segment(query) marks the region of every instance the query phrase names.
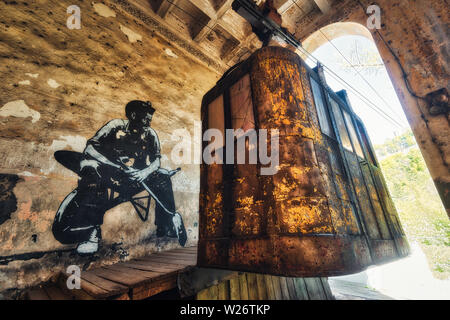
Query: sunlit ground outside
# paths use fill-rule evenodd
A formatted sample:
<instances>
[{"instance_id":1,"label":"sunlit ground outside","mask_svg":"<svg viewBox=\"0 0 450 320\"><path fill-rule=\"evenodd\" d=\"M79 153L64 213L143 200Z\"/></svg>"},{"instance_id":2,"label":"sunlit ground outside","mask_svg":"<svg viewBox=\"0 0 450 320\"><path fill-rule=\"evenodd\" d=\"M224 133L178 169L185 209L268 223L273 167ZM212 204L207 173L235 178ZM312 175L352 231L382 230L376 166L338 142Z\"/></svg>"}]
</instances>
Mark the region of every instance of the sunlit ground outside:
<instances>
[{"instance_id":1,"label":"sunlit ground outside","mask_svg":"<svg viewBox=\"0 0 450 320\"><path fill-rule=\"evenodd\" d=\"M366 126L379 160L391 194L412 250L411 256L395 262L371 268L360 274L336 278L347 281L356 281L395 299L450 299L450 222L440 200L422 156L410 129L400 103L374 43L366 38L359 36L344 36L331 41L334 45L327 43L316 50L313 55L385 112L401 124L395 124L375 111L342 84L326 74L328 84L335 91L346 89L355 112L363 121ZM366 82L370 83L372 89Z\"/></svg>"}]
</instances>

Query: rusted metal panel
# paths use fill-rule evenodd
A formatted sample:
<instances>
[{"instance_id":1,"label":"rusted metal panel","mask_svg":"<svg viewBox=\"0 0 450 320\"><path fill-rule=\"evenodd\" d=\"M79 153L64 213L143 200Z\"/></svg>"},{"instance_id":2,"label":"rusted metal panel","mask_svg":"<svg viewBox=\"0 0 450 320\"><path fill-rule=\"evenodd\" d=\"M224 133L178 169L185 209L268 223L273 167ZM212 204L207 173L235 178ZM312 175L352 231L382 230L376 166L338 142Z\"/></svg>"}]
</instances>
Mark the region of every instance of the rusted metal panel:
<instances>
[{"instance_id":1,"label":"rusted metal panel","mask_svg":"<svg viewBox=\"0 0 450 320\"><path fill-rule=\"evenodd\" d=\"M325 192L324 185L315 152L313 140L298 136L288 136L279 138L279 144L280 170L273 177L274 191L275 200L279 201L289 199L295 197L326 197Z\"/></svg>"},{"instance_id":2,"label":"rusted metal panel","mask_svg":"<svg viewBox=\"0 0 450 320\"><path fill-rule=\"evenodd\" d=\"M257 236L261 235L264 231L264 220L263 207L261 202L257 203L252 203L243 208L236 208L234 212L234 220L232 232L231 232L233 236L238 236L242 237L247 236Z\"/></svg>"},{"instance_id":3,"label":"rusted metal panel","mask_svg":"<svg viewBox=\"0 0 450 320\"><path fill-rule=\"evenodd\" d=\"M260 170L262 166L259 156L257 163L249 163L249 155L252 148L262 147L244 137L225 138L224 151L224 161L229 156L234 162L225 164L201 165L200 230L198 265L203 266L284 276L304 277L341 275L361 271L371 264L397 257L397 243L393 240L385 217L383 197L375 186L366 187L371 171L361 168L358 157L350 150L343 151L339 134L327 135L322 133L309 81L312 72L295 53L276 47L265 47L225 75L212 90L205 95L202 108L203 130L217 127L222 131L226 129L268 129L267 148L271 150L271 129L279 129L277 157L280 162L274 175L262 175ZM244 141L246 164L237 164L237 153L240 141ZM336 108L335 113L339 111L341 123L340 130L347 130L340 110ZM337 108L341 107L337 95L332 95ZM223 113L209 115L218 107L223 109ZM330 118L333 130L337 130L335 118ZM353 131L352 139L358 138ZM324 94L324 100L330 94ZM351 140L347 133L349 144Z\"/></svg>"},{"instance_id":4,"label":"rusted metal panel","mask_svg":"<svg viewBox=\"0 0 450 320\"><path fill-rule=\"evenodd\" d=\"M256 117L259 121L259 129L269 129L277 128L280 132L280 136L289 135L301 135L311 137L311 132L304 101L300 77L300 71L296 62L288 52L280 52L275 56L272 51L273 47L268 47L262 49L252 56L251 61L251 71L250 75L253 94L253 102L256 110L258 110Z\"/></svg>"},{"instance_id":5,"label":"rusted metal panel","mask_svg":"<svg viewBox=\"0 0 450 320\"><path fill-rule=\"evenodd\" d=\"M330 164L328 150L322 146L318 146L316 149L316 153L318 161L320 171L322 175L324 183L324 187L326 192L330 213L331 218L334 230L337 234L359 234L359 230L358 226L347 222L347 217L342 213L344 212L342 206L341 201L338 197L334 180L334 174ZM351 232L353 228L355 231Z\"/></svg>"},{"instance_id":6,"label":"rusted metal panel","mask_svg":"<svg viewBox=\"0 0 450 320\"><path fill-rule=\"evenodd\" d=\"M329 234L333 233L333 228L327 202L326 199L314 198L292 198L285 201L280 202L275 209L277 216L280 221L280 233L284 233L296 235L303 234Z\"/></svg>"},{"instance_id":7,"label":"rusted metal panel","mask_svg":"<svg viewBox=\"0 0 450 320\"><path fill-rule=\"evenodd\" d=\"M390 228L392 236L396 245L397 252L399 256L407 256L410 251L409 245L402 227L399 221L397 212L390 196L387 189L386 184L379 168L373 169L375 184L376 187L379 192L379 196L381 199L380 203L382 204L386 214L385 216Z\"/></svg>"}]
</instances>

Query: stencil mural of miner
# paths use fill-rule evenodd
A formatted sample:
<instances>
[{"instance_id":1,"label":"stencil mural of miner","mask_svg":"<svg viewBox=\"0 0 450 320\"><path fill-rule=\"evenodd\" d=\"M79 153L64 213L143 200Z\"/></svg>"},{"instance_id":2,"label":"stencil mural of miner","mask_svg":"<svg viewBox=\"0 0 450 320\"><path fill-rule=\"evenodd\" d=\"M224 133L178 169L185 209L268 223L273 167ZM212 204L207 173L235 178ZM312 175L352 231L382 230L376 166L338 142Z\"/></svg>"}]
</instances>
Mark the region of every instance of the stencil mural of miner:
<instances>
[{"instance_id":1,"label":"stencil mural of miner","mask_svg":"<svg viewBox=\"0 0 450 320\"><path fill-rule=\"evenodd\" d=\"M121 203L131 201L138 215L143 221L147 221L151 199L155 199L155 223L157 227L157 237L167 237L178 238L179 242L183 247L187 239L186 231L180 214L176 212L171 178L179 169L170 171L160 167L160 143L157 135L150 125L155 110L149 102L135 100L128 103L124 109L128 120L120 119L112 120L102 127L87 143L83 153L68 151L55 151L56 160L79 175L78 187L69 194L62 202L56 214L52 229L55 239L64 244L78 244L76 249L79 254L91 254L97 252L101 238L101 226L103 222L103 217L106 211Z\"/></svg>"}]
</instances>

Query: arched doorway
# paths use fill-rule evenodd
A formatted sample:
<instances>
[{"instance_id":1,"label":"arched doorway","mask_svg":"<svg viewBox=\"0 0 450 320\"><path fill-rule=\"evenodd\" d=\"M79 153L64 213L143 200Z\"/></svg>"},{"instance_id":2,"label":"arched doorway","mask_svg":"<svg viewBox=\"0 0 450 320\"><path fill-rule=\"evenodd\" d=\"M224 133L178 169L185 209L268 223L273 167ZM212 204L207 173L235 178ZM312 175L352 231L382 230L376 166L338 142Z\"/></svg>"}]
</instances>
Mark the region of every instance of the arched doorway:
<instances>
[{"instance_id":1,"label":"arched doorway","mask_svg":"<svg viewBox=\"0 0 450 320\"><path fill-rule=\"evenodd\" d=\"M343 21L326 25L319 29L311 30L306 30L300 35L304 48L310 53L328 41L347 35L359 35L374 41L377 47L415 137L448 215L450 215L450 175L449 164L450 160L448 111L436 114L430 112L432 105L430 96L443 89L445 93L448 85L448 76L440 70L433 73L431 70L436 69L436 61L429 61L423 62L418 60L424 58L418 56L415 63L409 62L414 58L415 50L422 54L421 45L416 41L423 41L422 35L418 35L401 38L400 32L395 27L394 19L389 20L385 18L386 23L381 30L370 30L365 27L367 16L363 10L355 12ZM387 37L385 33L389 30L393 30ZM396 32L399 32L398 39L394 37ZM394 39L388 41L388 36ZM437 52L437 59L441 58Z\"/></svg>"},{"instance_id":2,"label":"arched doorway","mask_svg":"<svg viewBox=\"0 0 450 320\"><path fill-rule=\"evenodd\" d=\"M331 68L334 68L333 62L333 58L327 58L326 54L339 56L339 54L343 54L353 62L355 61L347 54L351 51L350 48L345 48L345 41L350 46L351 42L349 39L359 38L361 42L369 44L373 51L378 51L377 47L373 44L373 40L372 36L364 26L354 23L335 23L315 32L303 42L304 47L316 57ZM428 214L434 211L435 203L442 208L436 195L434 194L436 200L433 203L426 201L415 206L413 205L407 207L399 208L399 203L396 203L397 209L403 210L410 219L405 223L407 221L402 221L403 225L411 224L418 221L422 221L421 229L425 229L426 222L427 218L424 213ZM389 172L390 174L394 171L406 169L407 170L415 170L411 167L400 168L404 165L403 160L410 156L410 152L405 152L405 157L397 157L394 162L389 159L387 163L392 164L390 168L386 168L385 175ZM436 229L432 228L427 229L427 237L433 238L445 239L442 233ZM429 253L434 249L425 250L423 247L432 246L427 244L421 246L430 260L431 269L436 269L439 263L435 263L435 257L430 257ZM412 194L418 194L428 192L425 188L414 190L415 186L411 188L413 185L408 183L409 187L405 191ZM377 89L377 84L372 81L374 77L370 75L363 74ZM354 85L354 82L362 82L362 78L354 73L354 81L350 83ZM392 73L385 76L387 82L391 83L389 76L392 80ZM360 106L355 103L352 103L357 114ZM446 219L442 209L438 209L440 210L440 218ZM369 93L369 87L362 89L365 94ZM433 186L428 177L429 185L433 190ZM380 91L386 98L386 92L381 90ZM371 136L378 134L375 130ZM337 72L343 72L342 70L334 69ZM332 86L331 86L333 90L340 90ZM418 150L414 148L418 155L420 157ZM419 239L415 238L410 241L416 241ZM391 193L398 193L391 189ZM328 43L332 38L332 44ZM411 217L416 214L418 215L414 218ZM387 98L390 103L392 99ZM428 200L427 197L421 200ZM363 119L367 127L366 120ZM446 256L442 252L441 256ZM381 103L380 107L384 107ZM429 273L428 267L426 271ZM412 232L415 233L417 229ZM350 29L350 32L346 32ZM365 62L363 59L361 62ZM417 253L414 257L418 255Z\"/></svg>"}]
</instances>

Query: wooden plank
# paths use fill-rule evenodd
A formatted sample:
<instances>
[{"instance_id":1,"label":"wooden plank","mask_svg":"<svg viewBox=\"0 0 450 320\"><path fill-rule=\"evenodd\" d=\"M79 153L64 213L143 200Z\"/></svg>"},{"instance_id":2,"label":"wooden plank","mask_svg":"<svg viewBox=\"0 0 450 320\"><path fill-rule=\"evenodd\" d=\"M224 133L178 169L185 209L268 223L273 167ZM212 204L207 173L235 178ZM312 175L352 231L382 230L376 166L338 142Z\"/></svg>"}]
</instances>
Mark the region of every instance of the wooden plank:
<instances>
[{"instance_id":1,"label":"wooden plank","mask_svg":"<svg viewBox=\"0 0 450 320\"><path fill-rule=\"evenodd\" d=\"M104 266L103 268L119 272L123 272L126 276L129 274L133 274L140 275L144 276L148 278L155 278L155 279L162 276L166 274L167 273L162 272L148 271L140 270L120 265L116 264L117 265Z\"/></svg>"},{"instance_id":2,"label":"wooden plank","mask_svg":"<svg viewBox=\"0 0 450 320\"><path fill-rule=\"evenodd\" d=\"M109 269L101 268L90 270L90 272L98 276L108 280L114 282L124 285L130 288L134 287L144 282L149 279L147 276L139 273L135 273L129 274L122 272L114 271Z\"/></svg>"},{"instance_id":3,"label":"wooden plank","mask_svg":"<svg viewBox=\"0 0 450 320\"><path fill-rule=\"evenodd\" d=\"M315 277L316 284L320 295L320 300L328 300L327 296L325 292L325 290L323 286L322 279L319 277Z\"/></svg>"},{"instance_id":4,"label":"wooden plank","mask_svg":"<svg viewBox=\"0 0 450 320\"><path fill-rule=\"evenodd\" d=\"M119 265L139 270L150 271L152 271L164 273L170 273L179 271L183 270L187 267L186 266L182 266L166 265L162 264L156 265L149 262L148 263L136 262L129 262L125 263L122 263Z\"/></svg>"},{"instance_id":5,"label":"wooden plank","mask_svg":"<svg viewBox=\"0 0 450 320\"><path fill-rule=\"evenodd\" d=\"M140 258L138 259L137 259L130 261L130 263L135 263L144 264L148 266L152 266L163 267L165 266L169 268L176 267L180 268L184 268L187 266L184 264L180 264L172 263L162 262L151 260L144 258ZM124 262L124 263L128 263L129 262Z\"/></svg>"},{"instance_id":6,"label":"wooden plank","mask_svg":"<svg viewBox=\"0 0 450 320\"><path fill-rule=\"evenodd\" d=\"M240 289L239 278L237 277L235 277L229 280L230 286L230 299L233 300L240 300Z\"/></svg>"},{"instance_id":7,"label":"wooden plank","mask_svg":"<svg viewBox=\"0 0 450 320\"><path fill-rule=\"evenodd\" d=\"M124 300L126 301L131 300L131 299L128 293L126 293L116 296L114 296L108 299L109 300Z\"/></svg>"},{"instance_id":8,"label":"wooden plank","mask_svg":"<svg viewBox=\"0 0 450 320\"><path fill-rule=\"evenodd\" d=\"M104 297L121 294L129 291L129 287L105 279L94 274L90 272L81 272L81 288L85 291L90 295L94 297Z\"/></svg>"},{"instance_id":9,"label":"wooden plank","mask_svg":"<svg viewBox=\"0 0 450 320\"><path fill-rule=\"evenodd\" d=\"M276 300L276 296L274 290L273 282L272 281L272 277L269 275L264 275L265 285L266 283L267 295L267 299L270 300Z\"/></svg>"},{"instance_id":10,"label":"wooden plank","mask_svg":"<svg viewBox=\"0 0 450 320\"><path fill-rule=\"evenodd\" d=\"M27 298L30 300L51 300L47 293L46 292L43 288L36 288L29 290L27 293Z\"/></svg>"},{"instance_id":11,"label":"wooden plank","mask_svg":"<svg viewBox=\"0 0 450 320\"><path fill-rule=\"evenodd\" d=\"M197 254L195 253L173 253L170 252L166 253L159 253L155 255L151 255L148 257L153 257L151 256L158 257L162 257L170 259L187 260L196 260L197 258Z\"/></svg>"},{"instance_id":12,"label":"wooden plank","mask_svg":"<svg viewBox=\"0 0 450 320\"><path fill-rule=\"evenodd\" d=\"M326 297L323 291L323 288L321 283L320 278L304 278L304 279L308 293L310 300L326 300Z\"/></svg>"},{"instance_id":13,"label":"wooden plank","mask_svg":"<svg viewBox=\"0 0 450 320\"><path fill-rule=\"evenodd\" d=\"M334 296L331 290L331 288L328 282L328 278L324 277L323 277L321 278L320 278L322 282L322 287L323 285L324 292L327 298L327 300L335 300Z\"/></svg>"},{"instance_id":14,"label":"wooden plank","mask_svg":"<svg viewBox=\"0 0 450 320\"><path fill-rule=\"evenodd\" d=\"M52 285L44 287L44 289L51 300L73 300L72 297L67 295L62 292L62 290L54 285Z\"/></svg>"},{"instance_id":15,"label":"wooden plank","mask_svg":"<svg viewBox=\"0 0 450 320\"><path fill-rule=\"evenodd\" d=\"M81 289L68 289L67 286L67 274L63 273L62 273L58 279L57 283L59 287L65 294L69 295L74 296L75 299L84 300L90 300L101 299L100 296L105 296L105 297L109 295L108 291L102 289L86 281L82 280L81 281L80 285ZM95 290L103 292L104 293L95 297L87 293L87 292L83 289L87 287L94 287L94 289L90 289L89 292L95 291Z\"/></svg>"},{"instance_id":16,"label":"wooden plank","mask_svg":"<svg viewBox=\"0 0 450 320\"><path fill-rule=\"evenodd\" d=\"M198 250L199 249L195 246L193 247L177 248L178 249L168 250L171 252L197 252Z\"/></svg>"},{"instance_id":17,"label":"wooden plank","mask_svg":"<svg viewBox=\"0 0 450 320\"><path fill-rule=\"evenodd\" d=\"M142 258L142 260L152 261L157 262L171 264L176 264L188 266L192 266L196 265L196 259L187 260L181 259L170 259L166 257L161 257L152 256L148 257Z\"/></svg>"},{"instance_id":18,"label":"wooden plank","mask_svg":"<svg viewBox=\"0 0 450 320\"><path fill-rule=\"evenodd\" d=\"M196 260L190 260L192 261L187 260L183 260L177 259L168 260L168 258L164 257L151 257L153 258L149 258L148 261L152 261L156 262L165 263L169 264L169 263L187 266L195 266L196 264Z\"/></svg>"},{"instance_id":19,"label":"wooden plank","mask_svg":"<svg viewBox=\"0 0 450 320\"><path fill-rule=\"evenodd\" d=\"M282 300L282 295L281 291L280 280L278 276L271 276L272 281L273 285L273 289L275 297L275 300Z\"/></svg>"},{"instance_id":20,"label":"wooden plank","mask_svg":"<svg viewBox=\"0 0 450 320\"><path fill-rule=\"evenodd\" d=\"M148 257L140 259L138 260L142 261L146 261L160 263L170 265L177 265L186 267L187 266L195 266L196 262L176 259L169 260L168 258L160 257Z\"/></svg>"},{"instance_id":21,"label":"wooden plank","mask_svg":"<svg viewBox=\"0 0 450 320\"><path fill-rule=\"evenodd\" d=\"M280 284L282 296L282 300L290 300L289 290L288 289L286 279L285 277L279 277Z\"/></svg>"},{"instance_id":22,"label":"wooden plank","mask_svg":"<svg viewBox=\"0 0 450 320\"><path fill-rule=\"evenodd\" d=\"M196 300L208 300L208 288L207 288L205 289L204 289L198 292L196 296Z\"/></svg>"},{"instance_id":23,"label":"wooden plank","mask_svg":"<svg viewBox=\"0 0 450 320\"><path fill-rule=\"evenodd\" d=\"M175 288L177 284L177 274L190 266L196 265L197 255L197 246L183 248L179 248L172 250L158 253L151 256L86 271L81 274L81 289L68 290L66 282L68 275L63 272L58 279L58 287L50 287L43 289L34 289L27 292L28 299L66 299L70 298L83 299L102 299L106 298L111 299L128 300L132 294L133 299L146 298L163 291ZM217 296L229 297L229 289L222 284L216 288Z\"/></svg>"},{"instance_id":24,"label":"wooden plank","mask_svg":"<svg viewBox=\"0 0 450 320\"><path fill-rule=\"evenodd\" d=\"M197 293L196 300L217 300L218 298L218 287L219 286L215 285L204 289Z\"/></svg>"},{"instance_id":25,"label":"wooden plank","mask_svg":"<svg viewBox=\"0 0 450 320\"><path fill-rule=\"evenodd\" d=\"M181 248L169 250L161 251L154 252L153 254L166 253L170 252L177 253L197 253L198 250L197 247L191 247L187 248Z\"/></svg>"},{"instance_id":26,"label":"wooden plank","mask_svg":"<svg viewBox=\"0 0 450 320\"><path fill-rule=\"evenodd\" d=\"M306 288L306 285L303 278L294 278L293 280L294 282L294 286L296 291L297 299L300 300L309 300L309 297L308 292Z\"/></svg>"},{"instance_id":27,"label":"wooden plank","mask_svg":"<svg viewBox=\"0 0 450 320\"><path fill-rule=\"evenodd\" d=\"M218 286L216 285L209 287L202 290L197 294L197 300L217 300L218 298Z\"/></svg>"},{"instance_id":28,"label":"wooden plank","mask_svg":"<svg viewBox=\"0 0 450 320\"><path fill-rule=\"evenodd\" d=\"M197 295L196 299L199 300L218 300L219 296L219 286L217 285L213 285L213 286L206 288L200 291Z\"/></svg>"},{"instance_id":29,"label":"wooden plank","mask_svg":"<svg viewBox=\"0 0 450 320\"><path fill-rule=\"evenodd\" d=\"M197 259L197 254L195 253L180 253L169 252L165 253L159 253L152 256L162 257L166 257L172 259L179 259L188 260Z\"/></svg>"},{"instance_id":30,"label":"wooden plank","mask_svg":"<svg viewBox=\"0 0 450 320\"><path fill-rule=\"evenodd\" d=\"M238 275L239 280L240 292L240 296L241 300L247 300L249 299L247 281L246 275L245 273Z\"/></svg>"},{"instance_id":31,"label":"wooden plank","mask_svg":"<svg viewBox=\"0 0 450 320\"><path fill-rule=\"evenodd\" d=\"M185 247L174 249L175 250L198 250L198 247L196 246L191 246L189 247Z\"/></svg>"},{"instance_id":32,"label":"wooden plank","mask_svg":"<svg viewBox=\"0 0 450 320\"><path fill-rule=\"evenodd\" d=\"M167 260L169 257L166 255L152 254L144 257L142 257L135 259L138 260L147 259L157 257L165 257ZM184 255L180 255L180 257L178 257L170 256L170 258L174 258L178 260L181 259L185 258ZM195 259L196 255L195 257L193 253L192 255L189 256L189 259Z\"/></svg>"},{"instance_id":33,"label":"wooden plank","mask_svg":"<svg viewBox=\"0 0 450 320\"><path fill-rule=\"evenodd\" d=\"M290 300L298 300L297 294L295 288L294 279L292 278L286 278L286 281L289 293Z\"/></svg>"},{"instance_id":34,"label":"wooden plank","mask_svg":"<svg viewBox=\"0 0 450 320\"><path fill-rule=\"evenodd\" d=\"M191 250L193 251L162 251L152 254L153 255L163 255L180 256L195 256L197 255L197 251Z\"/></svg>"},{"instance_id":35,"label":"wooden plank","mask_svg":"<svg viewBox=\"0 0 450 320\"><path fill-rule=\"evenodd\" d=\"M208 292L209 300L218 300L219 294L219 289L218 285L215 285L208 288Z\"/></svg>"},{"instance_id":36,"label":"wooden plank","mask_svg":"<svg viewBox=\"0 0 450 320\"><path fill-rule=\"evenodd\" d=\"M267 289L265 280L265 276L261 274L256 274L256 278L258 294L258 299L261 300L267 300L268 298Z\"/></svg>"},{"instance_id":37,"label":"wooden plank","mask_svg":"<svg viewBox=\"0 0 450 320\"><path fill-rule=\"evenodd\" d=\"M225 280L227 281L222 281L222 282L218 284L218 300L230 300L230 289L229 280Z\"/></svg>"},{"instance_id":38,"label":"wooden plank","mask_svg":"<svg viewBox=\"0 0 450 320\"><path fill-rule=\"evenodd\" d=\"M132 289L131 295L133 300L140 300L148 298L152 296L161 292L173 289L177 287L177 279L176 275L172 275L162 278L150 283L146 283L138 287Z\"/></svg>"},{"instance_id":39,"label":"wooden plank","mask_svg":"<svg viewBox=\"0 0 450 320\"><path fill-rule=\"evenodd\" d=\"M257 283L256 274L252 273L246 273L247 280L248 294L248 299L251 300L258 300L258 287Z\"/></svg>"}]
</instances>

